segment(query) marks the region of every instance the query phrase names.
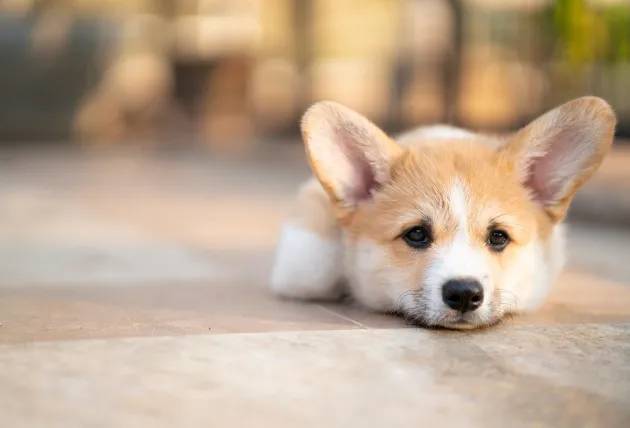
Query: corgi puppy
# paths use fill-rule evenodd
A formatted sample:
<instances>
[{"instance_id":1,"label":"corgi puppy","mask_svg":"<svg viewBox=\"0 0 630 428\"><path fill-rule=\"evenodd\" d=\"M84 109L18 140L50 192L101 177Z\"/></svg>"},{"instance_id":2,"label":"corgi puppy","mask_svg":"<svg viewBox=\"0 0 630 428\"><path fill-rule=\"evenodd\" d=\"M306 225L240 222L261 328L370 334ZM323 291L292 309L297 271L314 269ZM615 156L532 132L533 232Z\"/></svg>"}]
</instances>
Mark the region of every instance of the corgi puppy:
<instances>
[{"instance_id":1,"label":"corgi puppy","mask_svg":"<svg viewBox=\"0 0 630 428\"><path fill-rule=\"evenodd\" d=\"M612 144L616 120L610 105L596 97L581 97L546 113L510 137L492 137L445 126L418 128L394 140L360 114L334 102L318 102L304 114L301 129L310 165L315 177L301 186L292 216L283 225L271 278L272 290L280 296L299 299L338 299L348 291L359 303L375 311L399 313L419 325L469 329L496 324L507 314L536 310L542 303L564 264L563 221L575 192L595 173Z\"/></svg>"}]
</instances>

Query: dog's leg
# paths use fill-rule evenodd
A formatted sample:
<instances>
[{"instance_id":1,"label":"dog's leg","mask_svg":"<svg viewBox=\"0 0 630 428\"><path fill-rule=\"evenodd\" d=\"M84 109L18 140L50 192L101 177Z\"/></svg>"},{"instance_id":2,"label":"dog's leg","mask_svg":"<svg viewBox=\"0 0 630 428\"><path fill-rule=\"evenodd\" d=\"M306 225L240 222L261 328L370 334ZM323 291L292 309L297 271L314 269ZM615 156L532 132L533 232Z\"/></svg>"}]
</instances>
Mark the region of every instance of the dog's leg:
<instances>
[{"instance_id":1,"label":"dog's leg","mask_svg":"<svg viewBox=\"0 0 630 428\"><path fill-rule=\"evenodd\" d=\"M329 198L321 186L314 178L303 185L299 192L294 212L283 226L277 248L276 258L271 277L272 290L278 295L299 299L338 299L344 292L342 283L344 254L341 231L331 210Z\"/></svg>"}]
</instances>

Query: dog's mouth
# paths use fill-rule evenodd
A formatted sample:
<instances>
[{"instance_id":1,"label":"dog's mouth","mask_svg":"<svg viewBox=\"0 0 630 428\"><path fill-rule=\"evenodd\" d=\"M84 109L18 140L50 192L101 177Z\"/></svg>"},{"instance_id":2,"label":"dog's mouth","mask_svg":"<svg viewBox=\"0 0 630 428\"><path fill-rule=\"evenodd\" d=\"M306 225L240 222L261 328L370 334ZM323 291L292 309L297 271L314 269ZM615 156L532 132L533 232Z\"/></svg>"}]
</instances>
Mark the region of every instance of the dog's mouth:
<instances>
[{"instance_id":1,"label":"dog's mouth","mask_svg":"<svg viewBox=\"0 0 630 428\"><path fill-rule=\"evenodd\" d=\"M500 323L501 318L497 318L489 321L479 322L472 322L464 320L459 321L455 322L444 322L441 326L447 329L456 330L468 330L488 328Z\"/></svg>"},{"instance_id":2,"label":"dog's mouth","mask_svg":"<svg viewBox=\"0 0 630 428\"><path fill-rule=\"evenodd\" d=\"M420 294L413 294L414 299L409 299L403 304L399 304L400 310L397 314L403 314L409 325L432 329L467 330L482 329L494 326L502 322L504 317L512 313L511 306L503 303L499 289L495 289L492 299L487 302L476 310L462 312L449 308L444 305L436 305L431 302L429 298Z\"/></svg>"},{"instance_id":3,"label":"dog's mouth","mask_svg":"<svg viewBox=\"0 0 630 428\"><path fill-rule=\"evenodd\" d=\"M411 324L425 328L440 328L452 330L469 330L486 328L491 327L501 322L502 316L496 314L489 317L482 317L473 313L467 314L447 314L436 316L427 316L423 314L414 314L407 317Z\"/></svg>"}]
</instances>

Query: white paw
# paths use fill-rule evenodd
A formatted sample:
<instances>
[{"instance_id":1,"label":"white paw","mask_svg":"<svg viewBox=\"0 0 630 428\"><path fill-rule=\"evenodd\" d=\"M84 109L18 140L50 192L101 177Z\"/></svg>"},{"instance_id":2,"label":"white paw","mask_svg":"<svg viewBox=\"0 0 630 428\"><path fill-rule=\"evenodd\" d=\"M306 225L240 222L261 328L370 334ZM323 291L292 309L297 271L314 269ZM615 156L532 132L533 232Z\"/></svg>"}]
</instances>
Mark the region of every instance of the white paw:
<instances>
[{"instance_id":1,"label":"white paw","mask_svg":"<svg viewBox=\"0 0 630 428\"><path fill-rule=\"evenodd\" d=\"M283 227L277 249L276 258L271 277L271 287L274 293L282 296L300 299L335 299L341 295L340 281L342 277L343 257L343 244L337 240L326 239L302 227L287 222Z\"/></svg>"}]
</instances>

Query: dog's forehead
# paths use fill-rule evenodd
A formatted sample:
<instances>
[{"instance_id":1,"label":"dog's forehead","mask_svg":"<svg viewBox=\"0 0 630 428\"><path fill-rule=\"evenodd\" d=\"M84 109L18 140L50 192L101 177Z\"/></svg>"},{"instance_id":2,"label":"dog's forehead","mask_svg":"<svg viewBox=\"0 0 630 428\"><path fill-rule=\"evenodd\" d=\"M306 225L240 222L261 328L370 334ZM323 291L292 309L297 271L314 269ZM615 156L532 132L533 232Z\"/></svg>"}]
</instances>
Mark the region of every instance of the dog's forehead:
<instances>
[{"instance_id":1,"label":"dog's forehead","mask_svg":"<svg viewBox=\"0 0 630 428\"><path fill-rule=\"evenodd\" d=\"M438 144L410 149L407 154L393 167L391 184L384 189L386 203L382 207L391 213L393 218L412 221L424 218L448 228L456 227L460 223L466 222L469 227L486 227L491 218L506 212L525 212L531 208L526 191L518 182L510 169L510 165L504 163L497 154L496 148L474 142L461 141Z\"/></svg>"},{"instance_id":2,"label":"dog's forehead","mask_svg":"<svg viewBox=\"0 0 630 428\"><path fill-rule=\"evenodd\" d=\"M392 184L395 189L409 196L414 202L418 201L445 208L453 192L463 192L467 200L480 202L484 200L499 197L510 193L510 185L518 185L509 170L509 165L503 163L495 149L479 143L466 141L435 144L413 148L392 168Z\"/></svg>"}]
</instances>

